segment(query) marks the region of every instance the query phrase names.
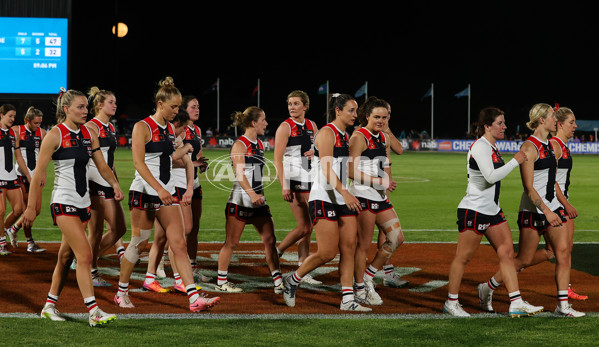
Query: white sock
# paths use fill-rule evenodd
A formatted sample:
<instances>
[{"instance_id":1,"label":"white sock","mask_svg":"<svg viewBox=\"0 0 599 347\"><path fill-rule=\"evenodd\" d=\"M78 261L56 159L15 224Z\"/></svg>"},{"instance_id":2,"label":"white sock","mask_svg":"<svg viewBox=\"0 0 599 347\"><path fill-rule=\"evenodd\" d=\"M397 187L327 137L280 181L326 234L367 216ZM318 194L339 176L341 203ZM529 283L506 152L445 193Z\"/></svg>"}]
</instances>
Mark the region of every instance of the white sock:
<instances>
[{"instance_id":1,"label":"white sock","mask_svg":"<svg viewBox=\"0 0 599 347\"><path fill-rule=\"evenodd\" d=\"M128 289L129 283L123 283L119 281L118 286L117 297L120 297L128 294Z\"/></svg>"},{"instance_id":2,"label":"white sock","mask_svg":"<svg viewBox=\"0 0 599 347\"><path fill-rule=\"evenodd\" d=\"M197 289L195 283L193 283L189 285L185 286L189 300L190 303L193 303L200 297L197 291Z\"/></svg>"},{"instance_id":3,"label":"white sock","mask_svg":"<svg viewBox=\"0 0 599 347\"><path fill-rule=\"evenodd\" d=\"M561 308L565 308L569 305L568 298L568 290L558 290L558 296L557 294L558 302L558 306L559 304Z\"/></svg>"},{"instance_id":4,"label":"white sock","mask_svg":"<svg viewBox=\"0 0 599 347\"><path fill-rule=\"evenodd\" d=\"M282 276L280 270L277 269L271 273L274 283L274 285L275 287L280 285L282 282Z\"/></svg>"},{"instance_id":5,"label":"white sock","mask_svg":"<svg viewBox=\"0 0 599 347\"><path fill-rule=\"evenodd\" d=\"M521 295L519 290L509 293L510 303L510 305L522 304L522 300Z\"/></svg>"},{"instance_id":6,"label":"white sock","mask_svg":"<svg viewBox=\"0 0 599 347\"><path fill-rule=\"evenodd\" d=\"M222 285L227 282L228 271L224 271L218 270L217 273L217 285Z\"/></svg>"},{"instance_id":7,"label":"white sock","mask_svg":"<svg viewBox=\"0 0 599 347\"><path fill-rule=\"evenodd\" d=\"M345 303L350 302L355 300L354 295L353 288L351 287L342 287L342 303Z\"/></svg>"},{"instance_id":8,"label":"white sock","mask_svg":"<svg viewBox=\"0 0 599 347\"><path fill-rule=\"evenodd\" d=\"M452 302L457 302L458 300L458 294L454 294L448 293L448 300Z\"/></svg>"},{"instance_id":9,"label":"white sock","mask_svg":"<svg viewBox=\"0 0 599 347\"><path fill-rule=\"evenodd\" d=\"M394 276L394 266L392 265L383 265L383 269L385 274L385 278L388 280L392 280Z\"/></svg>"},{"instance_id":10,"label":"white sock","mask_svg":"<svg viewBox=\"0 0 599 347\"><path fill-rule=\"evenodd\" d=\"M153 274L148 272L147 271L145 279L145 283L149 285L155 281L156 275L157 274Z\"/></svg>"},{"instance_id":11,"label":"white sock","mask_svg":"<svg viewBox=\"0 0 599 347\"><path fill-rule=\"evenodd\" d=\"M364 294L365 290L365 285L362 281L362 283L358 283L356 282L354 287L355 289L355 295L359 297L360 297Z\"/></svg>"},{"instance_id":12,"label":"white sock","mask_svg":"<svg viewBox=\"0 0 599 347\"><path fill-rule=\"evenodd\" d=\"M174 273L173 278L174 276L175 284L179 285L183 282L182 281L181 277L179 273Z\"/></svg>"}]
</instances>

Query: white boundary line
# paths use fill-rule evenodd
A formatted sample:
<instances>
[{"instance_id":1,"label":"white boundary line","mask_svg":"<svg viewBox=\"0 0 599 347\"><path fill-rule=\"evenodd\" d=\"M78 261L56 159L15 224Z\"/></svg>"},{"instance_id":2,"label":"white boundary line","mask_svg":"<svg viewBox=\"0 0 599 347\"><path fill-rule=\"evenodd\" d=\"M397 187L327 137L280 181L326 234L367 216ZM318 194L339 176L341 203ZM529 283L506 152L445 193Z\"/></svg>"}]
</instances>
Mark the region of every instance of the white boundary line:
<instances>
[{"instance_id":1,"label":"white boundary line","mask_svg":"<svg viewBox=\"0 0 599 347\"><path fill-rule=\"evenodd\" d=\"M424 314L286 314L222 314L200 313L189 313L187 314L117 314L118 319L201 319L224 320L243 319L250 320L259 319L270 320L293 319L344 319L348 320L383 319L426 320L439 319L463 319L463 317L455 317L444 313L432 314L428 313ZM32 318L40 318L39 314L29 313L0 313L0 318L19 318L23 319ZM471 314L471 318L509 318L507 314L499 313L479 313L475 314ZM61 311L61 315L73 319L87 319L89 314L83 313L76 313L66 314ZM528 319L541 318L551 318L562 317L550 312L542 312ZM599 312L586 312L586 317L599 317Z\"/></svg>"}]
</instances>

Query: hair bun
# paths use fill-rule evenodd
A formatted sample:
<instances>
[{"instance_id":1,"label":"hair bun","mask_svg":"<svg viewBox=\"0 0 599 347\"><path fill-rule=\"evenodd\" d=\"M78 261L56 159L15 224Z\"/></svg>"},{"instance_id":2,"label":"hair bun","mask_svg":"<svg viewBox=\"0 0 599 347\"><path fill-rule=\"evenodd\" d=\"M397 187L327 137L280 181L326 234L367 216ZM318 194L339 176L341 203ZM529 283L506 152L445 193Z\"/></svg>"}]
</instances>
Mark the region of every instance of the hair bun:
<instances>
[{"instance_id":1,"label":"hair bun","mask_svg":"<svg viewBox=\"0 0 599 347\"><path fill-rule=\"evenodd\" d=\"M173 78L169 76L168 76L159 82L159 85L162 87L173 87L175 86Z\"/></svg>"}]
</instances>

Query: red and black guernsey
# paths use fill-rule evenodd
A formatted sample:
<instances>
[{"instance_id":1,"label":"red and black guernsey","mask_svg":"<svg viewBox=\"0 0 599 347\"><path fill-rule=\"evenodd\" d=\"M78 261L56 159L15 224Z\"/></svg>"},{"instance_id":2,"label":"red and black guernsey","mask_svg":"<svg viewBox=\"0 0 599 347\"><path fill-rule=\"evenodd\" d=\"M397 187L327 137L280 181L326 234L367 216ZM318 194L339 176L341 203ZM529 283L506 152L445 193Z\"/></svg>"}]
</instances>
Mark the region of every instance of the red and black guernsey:
<instances>
[{"instance_id":1,"label":"red and black guernsey","mask_svg":"<svg viewBox=\"0 0 599 347\"><path fill-rule=\"evenodd\" d=\"M0 129L0 146L2 146L4 153L4 167L6 172L11 172L14 167L14 155L13 155L16 144L16 137L15 133L12 128L7 129Z\"/></svg>"},{"instance_id":2,"label":"red and black guernsey","mask_svg":"<svg viewBox=\"0 0 599 347\"><path fill-rule=\"evenodd\" d=\"M323 126L323 128L330 128L333 132L335 137L335 141L333 151L333 156L335 159L339 159L338 162L340 166L339 169L339 173L338 177L341 179L343 184L347 183L343 180L347 177L347 172L345 172L347 167L347 161L349 157L349 139L347 133L341 134L337 128L337 127L330 123ZM314 151L314 155L320 159L319 150L315 147Z\"/></svg>"},{"instance_id":3,"label":"red and black guernsey","mask_svg":"<svg viewBox=\"0 0 599 347\"><path fill-rule=\"evenodd\" d=\"M300 151L302 154L312 149L312 145L314 141L314 136L315 130L311 121L307 119L304 119L304 124L302 125L297 123L290 118L284 120L290 128L290 133L287 144L287 147L300 146ZM302 161L302 166L307 165L307 167L302 167L309 172L311 164L311 161L307 160L308 161Z\"/></svg>"},{"instance_id":4,"label":"red and black guernsey","mask_svg":"<svg viewBox=\"0 0 599 347\"><path fill-rule=\"evenodd\" d=\"M199 127L193 124L192 127L186 126L185 130L183 142L185 144L190 143L193 148L191 155L192 160L196 160L198 153L202 150L201 137L201 133ZM194 166L194 179L197 178L198 172L198 168Z\"/></svg>"},{"instance_id":5,"label":"red and black guernsey","mask_svg":"<svg viewBox=\"0 0 599 347\"><path fill-rule=\"evenodd\" d=\"M498 149L492 146L490 146L492 150L492 157L493 167L495 170L505 165L505 163ZM494 201L498 206L499 200L501 181L495 182L495 188ZM478 164L471 154L469 158L469 165L472 170L480 171ZM472 144L471 147L472 149Z\"/></svg>"},{"instance_id":6,"label":"red and black guernsey","mask_svg":"<svg viewBox=\"0 0 599 347\"><path fill-rule=\"evenodd\" d=\"M387 152L386 145L386 140L385 136L383 132L378 133L379 136L374 136L370 131L365 128L359 128L357 131L361 133L365 138L367 144L367 148L361 153L361 156L373 160L379 157L379 166L377 169L378 173L377 174L378 177L384 177L384 168L386 161Z\"/></svg>"},{"instance_id":7,"label":"red and black guernsey","mask_svg":"<svg viewBox=\"0 0 599 347\"><path fill-rule=\"evenodd\" d=\"M159 160L159 178L165 185L169 182L171 175L171 155L174 153L176 144L174 131L168 122L164 128L158 125L152 117L148 117L144 119L150 128L151 138L145 145L145 150L146 154L153 153L160 153Z\"/></svg>"},{"instance_id":8,"label":"red and black guernsey","mask_svg":"<svg viewBox=\"0 0 599 347\"><path fill-rule=\"evenodd\" d=\"M38 128L34 133L30 130L24 125L18 125L20 148L25 149L25 155L26 163L28 168L33 171L36 166L36 151L39 151L40 145L41 147L42 135L41 128Z\"/></svg>"},{"instance_id":9,"label":"red and black guernsey","mask_svg":"<svg viewBox=\"0 0 599 347\"><path fill-rule=\"evenodd\" d=\"M114 153L116 149L117 145L116 133L113 125L109 121L107 125L105 125L101 122L94 117L91 121L98 127L99 131L98 137L100 148L108 148L107 153L107 163L110 168L114 170Z\"/></svg>"},{"instance_id":10,"label":"red and black guernsey","mask_svg":"<svg viewBox=\"0 0 599 347\"><path fill-rule=\"evenodd\" d=\"M62 137L58 149L52 154L52 160L74 160L73 167L73 172L76 191L81 197L85 196L88 188L87 183L87 166L92 155L91 140L91 136L88 130L85 126L81 126L79 132L73 132L62 123L56 126L61 130Z\"/></svg>"},{"instance_id":11,"label":"red and black guernsey","mask_svg":"<svg viewBox=\"0 0 599 347\"><path fill-rule=\"evenodd\" d=\"M338 158L349 157L349 141L347 133L341 134L335 126L330 123L323 126L323 129L328 127L332 130L335 136L335 140L333 152L333 157ZM314 150L314 155L319 157L319 152L316 147Z\"/></svg>"},{"instance_id":12,"label":"red and black guernsey","mask_svg":"<svg viewBox=\"0 0 599 347\"><path fill-rule=\"evenodd\" d=\"M530 136L527 140L531 142L536 148L538 152L538 158L534 164L534 170L537 171L547 170L547 182L545 198L548 201L552 201L555 197L555 187L556 177L557 163L554 151L550 141L546 143L542 143L535 136Z\"/></svg>"},{"instance_id":13,"label":"red and black guernsey","mask_svg":"<svg viewBox=\"0 0 599 347\"><path fill-rule=\"evenodd\" d=\"M252 178L250 183L253 189L256 194L263 194L263 183L262 179L264 166L264 147L262 143L258 138L255 143L251 142L247 137L242 136L237 139L246 145L245 162L245 168L252 170L251 177Z\"/></svg>"},{"instance_id":14,"label":"red and black guernsey","mask_svg":"<svg viewBox=\"0 0 599 347\"><path fill-rule=\"evenodd\" d=\"M573 165L572 157L570 151L568 147L562 140L562 139L557 136L553 138L558 143L561 149L561 156L558 160L558 167L557 165L558 170L563 170L566 172L564 185L563 188L563 193L566 198L568 197L570 181L570 176Z\"/></svg>"}]
</instances>

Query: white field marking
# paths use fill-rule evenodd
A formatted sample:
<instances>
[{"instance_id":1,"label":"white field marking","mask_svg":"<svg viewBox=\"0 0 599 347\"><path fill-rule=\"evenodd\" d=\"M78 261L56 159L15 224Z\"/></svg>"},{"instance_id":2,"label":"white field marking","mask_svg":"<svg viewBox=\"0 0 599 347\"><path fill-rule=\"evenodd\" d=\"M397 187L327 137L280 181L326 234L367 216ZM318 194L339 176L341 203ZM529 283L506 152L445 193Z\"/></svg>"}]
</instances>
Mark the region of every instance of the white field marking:
<instances>
[{"instance_id":1,"label":"white field marking","mask_svg":"<svg viewBox=\"0 0 599 347\"><path fill-rule=\"evenodd\" d=\"M274 288L274 283L272 277L267 277L253 276L229 272L228 279L232 281L245 292L251 292L266 288ZM263 251L257 250L249 250L251 251L236 252L231 256L231 266L258 267L268 268L267 262L245 262L241 260L264 259L264 255ZM315 278L338 270L339 255L326 264L329 266L322 266L309 273ZM148 255L140 257L141 263L137 265L131 275L131 279L144 281L147 268ZM332 285L313 285L304 283L300 286L305 289L309 289L321 292L341 292L341 287L339 283ZM174 286L174 279L167 260L165 263L168 277L156 279L163 288L168 288ZM198 251L197 261L216 261L218 258L217 250L213 251ZM98 267L100 274L118 278L120 269L116 267ZM420 268L412 267L395 267L394 270L400 277L408 275L421 270ZM218 293L215 283L198 283L204 291ZM287 252L283 255L283 259L293 263L298 261L297 252ZM201 269L200 272L207 277L214 278L218 276L217 271L206 269ZM378 284L382 284L384 277L384 272L382 269L375 274L374 281ZM146 293L146 289L141 288L130 288L129 291L135 293ZM291 273L283 274L284 277ZM107 255L103 259L109 259ZM430 292L436 288L430 288Z\"/></svg>"},{"instance_id":2,"label":"white field marking","mask_svg":"<svg viewBox=\"0 0 599 347\"><path fill-rule=\"evenodd\" d=\"M274 284L271 276L253 276L232 272L228 272L228 279L234 282L245 292L251 292L262 289L274 288ZM230 261L231 266L236 266L254 268L259 267L268 268L263 250L249 250L245 251L235 251L232 255ZM449 281L441 280L435 280L407 289L411 292L426 293L446 286ZM321 275L327 274L337 270L339 261L338 255L325 265L312 271L311 275L316 278ZM147 255L140 258L141 262L134 270L130 279L144 281L147 269ZM303 284L302 287L321 292L340 292L341 288L339 282L332 285L316 285ZM218 262L218 250L200 251L195 259L199 262ZM393 269L400 277L409 275L422 269L415 267L402 267L398 266ZM113 277L119 277L119 268L113 267L99 267L99 273ZM174 286L174 280L171 276L173 272L167 271L168 277L163 279L157 279L161 286L165 288ZM298 259L297 252L284 252L282 259L290 263L297 263ZM218 293L215 283L198 283L204 291ZM217 271L208 269L201 269L200 272L207 277L214 278L218 276ZM374 276L375 283L382 284L384 277L384 271L380 271ZM142 288L131 288L130 292L141 293L147 292ZM166 266L168 271L169 266L167 261ZM261 242L252 242L257 245Z\"/></svg>"},{"instance_id":3,"label":"white field marking","mask_svg":"<svg viewBox=\"0 0 599 347\"><path fill-rule=\"evenodd\" d=\"M215 314L204 312L203 313L165 314L118 314L117 319L183 319L238 320L253 320L257 319L270 320L274 319L278 320L283 319L335 319L358 320L370 319L374 320L387 319L422 320L447 319L465 319L461 317L456 317L443 313L411 314L377 314L373 313L355 314L291 314L287 313L283 314ZM39 313L20 313L0 313L0 318L16 318L27 319L36 318L41 319ZM471 313L470 319L490 318L509 319L508 315L504 313ZM554 319L557 317L563 317L550 312L542 312L527 319ZM62 315L71 319L85 320L88 319L88 314L82 313L67 313L61 312ZM587 317L599 317L599 312L585 312Z\"/></svg>"},{"instance_id":4,"label":"white field marking","mask_svg":"<svg viewBox=\"0 0 599 347\"><path fill-rule=\"evenodd\" d=\"M421 293L430 292L439 288L443 287L448 284L448 281L440 280L433 280L435 281L430 281L422 285L412 288L409 289L410 292L417 292Z\"/></svg>"},{"instance_id":5,"label":"white field marking","mask_svg":"<svg viewBox=\"0 0 599 347\"><path fill-rule=\"evenodd\" d=\"M423 177L413 177L395 176L395 175L391 177L396 180L397 183L427 183L431 180Z\"/></svg>"}]
</instances>

